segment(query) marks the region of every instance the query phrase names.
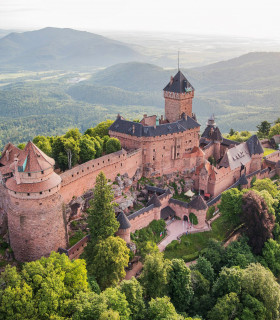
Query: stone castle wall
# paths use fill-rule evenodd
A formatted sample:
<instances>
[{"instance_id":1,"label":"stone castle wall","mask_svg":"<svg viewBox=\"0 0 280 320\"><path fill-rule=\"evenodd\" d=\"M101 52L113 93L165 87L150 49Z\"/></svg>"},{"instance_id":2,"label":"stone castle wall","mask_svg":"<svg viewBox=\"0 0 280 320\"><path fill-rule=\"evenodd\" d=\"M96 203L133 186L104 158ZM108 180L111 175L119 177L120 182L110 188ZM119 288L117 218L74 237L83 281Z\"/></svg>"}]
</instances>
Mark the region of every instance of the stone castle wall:
<instances>
[{"instance_id":1,"label":"stone castle wall","mask_svg":"<svg viewBox=\"0 0 280 320\"><path fill-rule=\"evenodd\" d=\"M187 116L192 117L192 100L194 96L194 92L193 91L191 92L182 94L170 92L166 92L164 93L165 103L165 115L166 119L170 122L174 122L178 120L182 114L184 112Z\"/></svg>"},{"instance_id":2,"label":"stone castle wall","mask_svg":"<svg viewBox=\"0 0 280 320\"><path fill-rule=\"evenodd\" d=\"M111 131L109 132L110 136L116 137L120 140L123 147L129 149L141 148L142 150L143 175L148 177L154 175L160 175L173 173L175 171L185 170L188 163L183 157L184 152L185 153L191 152L192 148L199 146L199 128L193 129L182 132L154 137L138 137Z\"/></svg>"},{"instance_id":3,"label":"stone castle wall","mask_svg":"<svg viewBox=\"0 0 280 320\"><path fill-rule=\"evenodd\" d=\"M114 180L117 174L124 175L126 172L131 179L134 176L137 170L142 168L142 150L139 149L132 152L128 152L123 150L89 161L63 173L60 176L62 179L60 194L61 194L65 203L69 203L73 197L77 197L83 195L88 190L94 187L97 176L102 170L108 179Z\"/></svg>"}]
</instances>

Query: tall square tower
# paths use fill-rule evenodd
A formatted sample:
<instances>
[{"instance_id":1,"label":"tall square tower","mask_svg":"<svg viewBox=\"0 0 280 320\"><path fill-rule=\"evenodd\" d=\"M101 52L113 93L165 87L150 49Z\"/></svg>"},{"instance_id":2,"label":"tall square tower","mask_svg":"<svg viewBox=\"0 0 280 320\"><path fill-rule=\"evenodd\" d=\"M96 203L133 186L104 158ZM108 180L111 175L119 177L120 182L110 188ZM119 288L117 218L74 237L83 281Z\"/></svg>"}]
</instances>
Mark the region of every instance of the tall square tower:
<instances>
[{"instance_id":1,"label":"tall square tower","mask_svg":"<svg viewBox=\"0 0 280 320\"><path fill-rule=\"evenodd\" d=\"M177 74L173 77L171 77L170 81L167 85L163 90L164 91L165 105L165 117L168 122L174 122L180 119L183 113L188 116L192 118L192 100L194 96L194 88L189 82L180 70L179 70Z\"/></svg>"}]
</instances>

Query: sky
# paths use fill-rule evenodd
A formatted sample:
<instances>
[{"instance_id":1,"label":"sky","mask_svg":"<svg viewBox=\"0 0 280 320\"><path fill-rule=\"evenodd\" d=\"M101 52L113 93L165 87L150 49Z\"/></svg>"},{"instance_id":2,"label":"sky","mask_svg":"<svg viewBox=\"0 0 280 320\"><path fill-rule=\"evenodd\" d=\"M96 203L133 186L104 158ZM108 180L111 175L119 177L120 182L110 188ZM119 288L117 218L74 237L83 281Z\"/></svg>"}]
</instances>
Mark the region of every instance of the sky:
<instances>
[{"instance_id":1,"label":"sky","mask_svg":"<svg viewBox=\"0 0 280 320\"><path fill-rule=\"evenodd\" d=\"M195 34L209 34L247 36L259 38L280 38L280 0L195 0L191 1L185 0L60 0L0 0L0 29L32 30L47 27L67 27L81 30L96 31L153 31Z\"/></svg>"}]
</instances>

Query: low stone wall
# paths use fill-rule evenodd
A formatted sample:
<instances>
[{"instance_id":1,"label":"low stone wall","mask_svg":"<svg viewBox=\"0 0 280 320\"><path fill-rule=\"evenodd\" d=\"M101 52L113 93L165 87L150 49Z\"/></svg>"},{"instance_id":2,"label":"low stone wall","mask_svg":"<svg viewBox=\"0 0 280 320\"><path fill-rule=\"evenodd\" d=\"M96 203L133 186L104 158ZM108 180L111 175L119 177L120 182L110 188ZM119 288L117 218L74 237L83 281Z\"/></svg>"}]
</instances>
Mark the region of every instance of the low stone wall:
<instances>
[{"instance_id":1,"label":"low stone wall","mask_svg":"<svg viewBox=\"0 0 280 320\"><path fill-rule=\"evenodd\" d=\"M59 253L65 253L71 260L74 259L78 259L82 253L83 253L88 241L89 241L90 236L88 235L87 235L84 237L73 246L72 247L68 249L60 248L58 250Z\"/></svg>"}]
</instances>

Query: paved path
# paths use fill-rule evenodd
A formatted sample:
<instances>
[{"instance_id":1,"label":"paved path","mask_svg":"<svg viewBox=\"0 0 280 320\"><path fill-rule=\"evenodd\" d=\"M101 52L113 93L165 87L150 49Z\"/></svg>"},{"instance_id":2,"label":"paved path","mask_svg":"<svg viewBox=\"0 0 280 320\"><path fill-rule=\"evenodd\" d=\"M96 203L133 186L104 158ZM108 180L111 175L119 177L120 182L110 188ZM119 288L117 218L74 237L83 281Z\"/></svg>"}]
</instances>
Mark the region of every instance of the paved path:
<instances>
[{"instance_id":1,"label":"paved path","mask_svg":"<svg viewBox=\"0 0 280 320\"><path fill-rule=\"evenodd\" d=\"M168 225L167 226L167 235L163 240L163 241L158 244L158 247L161 252L165 250L166 246L174 240L178 240L178 237L187 232L190 233L194 233L208 231L210 230L209 226L206 224L204 228L200 229L196 229L195 227L191 227L186 221L180 220L174 220L173 222Z\"/></svg>"},{"instance_id":2,"label":"paved path","mask_svg":"<svg viewBox=\"0 0 280 320\"><path fill-rule=\"evenodd\" d=\"M134 263L133 266L132 270L128 270L125 277L125 280L129 280L133 277L135 277L137 273L141 270L143 266L141 262L139 261L138 263Z\"/></svg>"}]
</instances>

